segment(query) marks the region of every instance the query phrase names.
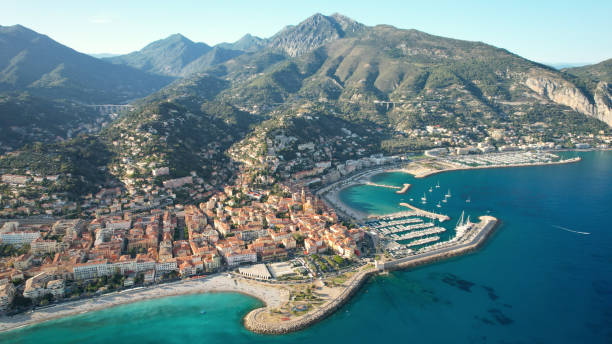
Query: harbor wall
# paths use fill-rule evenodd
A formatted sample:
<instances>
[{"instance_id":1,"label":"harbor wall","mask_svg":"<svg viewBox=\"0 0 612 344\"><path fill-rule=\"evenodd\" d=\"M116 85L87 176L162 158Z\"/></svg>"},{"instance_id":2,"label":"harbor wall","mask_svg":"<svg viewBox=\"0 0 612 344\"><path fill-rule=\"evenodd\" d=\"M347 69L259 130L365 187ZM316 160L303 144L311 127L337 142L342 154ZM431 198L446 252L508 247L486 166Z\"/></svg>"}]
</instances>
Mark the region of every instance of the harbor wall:
<instances>
[{"instance_id":1,"label":"harbor wall","mask_svg":"<svg viewBox=\"0 0 612 344\"><path fill-rule=\"evenodd\" d=\"M349 284L343 292L337 297L329 301L321 307L314 311L296 319L282 322L265 322L258 319L259 315L263 312L269 311L268 308L260 308L252 311L245 316L244 321L244 325L247 329L256 333L265 334L284 334L301 330L312 325L317 322L322 320L334 313L338 309L344 305L367 281L370 277L379 271L373 268L368 270L359 272L351 277Z\"/></svg>"}]
</instances>

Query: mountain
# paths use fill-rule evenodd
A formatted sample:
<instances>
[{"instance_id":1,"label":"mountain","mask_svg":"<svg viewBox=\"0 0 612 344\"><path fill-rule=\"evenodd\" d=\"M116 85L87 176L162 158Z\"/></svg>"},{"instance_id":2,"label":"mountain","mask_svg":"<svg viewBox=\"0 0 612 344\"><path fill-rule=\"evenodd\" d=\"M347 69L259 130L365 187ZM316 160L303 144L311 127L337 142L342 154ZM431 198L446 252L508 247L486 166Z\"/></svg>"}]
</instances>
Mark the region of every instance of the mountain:
<instances>
[{"instance_id":1,"label":"mountain","mask_svg":"<svg viewBox=\"0 0 612 344\"><path fill-rule=\"evenodd\" d=\"M293 57L298 56L317 48L324 44L344 37L356 35L364 31L365 26L339 14L335 14L331 16L327 16L317 13L295 26L288 26L272 37L268 40L267 45L272 48L281 50Z\"/></svg>"},{"instance_id":2,"label":"mountain","mask_svg":"<svg viewBox=\"0 0 612 344\"><path fill-rule=\"evenodd\" d=\"M50 38L19 25L5 27L0 25L0 91L27 91L36 96L77 100L86 103L120 103L152 93L169 83L173 79L168 77L152 75L130 67L115 65L76 51L58 43Z\"/></svg>"},{"instance_id":3,"label":"mountain","mask_svg":"<svg viewBox=\"0 0 612 344\"><path fill-rule=\"evenodd\" d=\"M577 85L581 85L583 90L590 98L593 105L592 111L596 117L612 126L612 58L597 64L579 67L563 69L562 71L570 77Z\"/></svg>"},{"instance_id":4,"label":"mountain","mask_svg":"<svg viewBox=\"0 0 612 344\"><path fill-rule=\"evenodd\" d=\"M215 46L212 50L202 55L187 65L181 70L180 75L183 76L187 76L207 70L208 68L219 64L232 59L243 54L244 52L240 50L227 49L219 46Z\"/></svg>"},{"instance_id":5,"label":"mountain","mask_svg":"<svg viewBox=\"0 0 612 344\"><path fill-rule=\"evenodd\" d=\"M306 53L326 43L341 38L358 34L364 30L365 26L339 14L328 16L316 14L295 26L289 26L270 38L264 39L247 34L234 43L221 43L212 48L203 43L194 43L180 34L176 34L164 39L153 42L141 50L125 55L105 59L113 63L130 66L148 72L172 76L185 76L206 71L208 68L232 59L246 52L250 53L257 52L263 49L271 49L293 57Z\"/></svg>"},{"instance_id":6,"label":"mountain","mask_svg":"<svg viewBox=\"0 0 612 344\"><path fill-rule=\"evenodd\" d=\"M203 43L196 43L179 34L175 34L163 39L159 40L149 44L142 49L128 54L104 59L115 64L125 65L152 73L173 76L178 76L182 74L182 69L190 63L211 50L211 47Z\"/></svg>"},{"instance_id":7,"label":"mountain","mask_svg":"<svg viewBox=\"0 0 612 344\"><path fill-rule=\"evenodd\" d=\"M227 49L243 51L247 52L251 52L256 51L262 48L266 45L266 40L252 35L251 34L247 34L241 38L237 41L233 43L220 43L215 46L218 47Z\"/></svg>"},{"instance_id":8,"label":"mountain","mask_svg":"<svg viewBox=\"0 0 612 344\"><path fill-rule=\"evenodd\" d=\"M596 84L600 82L604 82L609 84L612 83L612 58L596 64L578 67L566 68L562 71L572 75L573 75L585 81L588 85L589 89L593 89Z\"/></svg>"},{"instance_id":9,"label":"mountain","mask_svg":"<svg viewBox=\"0 0 612 344\"><path fill-rule=\"evenodd\" d=\"M559 107L559 112L569 109L595 118L609 110L592 102L588 93L564 74L543 65L526 60L505 50L477 42L469 42L434 36L415 30L402 30L390 26L362 27L358 25L353 34L341 38L327 30L317 39L311 40L315 46L327 42L319 47L294 58L283 58L248 78L248 82L238 83L220 96L239 105L256 104L259 108L275 104L322 100L335 103L347 109L348 103L382 122L389 121L398 129L408 128L416 124L437 121L453 121L458 114L471 117L475 114L493 119L506 117L515 112L535 111L531 105ZM275 36L295 37L294 32L303 32L308 23L317 23L329 29L327 17L315 16L297 26L298 30L286 29ZM231 70L239 70L240 57L227 64L212 69L216 72L224 70L227 74L216 74L229 80L237 80ZM390 102L382 111L379 102ZM243 71L249 65L245 61ZM294 42L305 42L302 38Z\"/></svg>"},{"instance_id":10,"label":"mountain","mask_svg":"<svg viewBox=\"0 0 612 344\"><path fill-rule=\"evenodd\" d=\"M251 167L277 156L290 172L299 171L313 162L328 160L339 162L381 152L394 153L431 148L440 145L435 136L428 138L419 133L432 126L448 129L480 142L488 138L487 127L526 136L535 134L548 140L561 140L569 134L593 132L607 128L602 122L585 116L584 109L590 98L570 77L551 68L522 58L505 50L478 42L469 42L430 35L416 30L404 30L385 25L367 27L339 15L328 16L314 15L296 26L286 28L266 41L266 45L250 52L245 52L225 62L209 65L204 71L176 81L137 104L141 109L163 103L176 105L176 116L192 118L221 119L232 125L250 120L249 127L244 126L223 145L232 159ZM219 140L227 138L226 130L208 130L204 137ZM316 143L312 151L302 151L298 145ZM291 138L291 144L275 145L280 138ZM199 160L203 166L211 161ZM154 141L157 146L165 141ZM173 147L184 147L180 142Z\"/></svg>"}]
</instances>

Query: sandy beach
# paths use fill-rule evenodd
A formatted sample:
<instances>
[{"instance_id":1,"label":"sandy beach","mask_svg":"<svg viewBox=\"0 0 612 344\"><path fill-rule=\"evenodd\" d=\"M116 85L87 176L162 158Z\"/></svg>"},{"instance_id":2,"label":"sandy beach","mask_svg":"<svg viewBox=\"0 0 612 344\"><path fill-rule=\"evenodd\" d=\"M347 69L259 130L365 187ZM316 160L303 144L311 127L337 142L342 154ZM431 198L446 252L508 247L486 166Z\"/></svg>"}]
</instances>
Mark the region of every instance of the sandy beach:
<instances>
[{"instance_id":1,"label":"sandy beach","mask_svg":"<svg viewBox=\"0 0 612 344\"><path fill-rule=\"evenodd\" d=\"M31 312L19 314L11 317L4 316L0 317L0 331L6 331L54 319L103 309L144 300L179 295L212 292L234 292L246 294L257 298L264 302L269 308L276 308L287 302L290 293L282 288L240 278L233 278L224 273L195 280L181 281L139 289L135 289L103 295L99 297L63 303Z\"/></svg>"}]
</instances>

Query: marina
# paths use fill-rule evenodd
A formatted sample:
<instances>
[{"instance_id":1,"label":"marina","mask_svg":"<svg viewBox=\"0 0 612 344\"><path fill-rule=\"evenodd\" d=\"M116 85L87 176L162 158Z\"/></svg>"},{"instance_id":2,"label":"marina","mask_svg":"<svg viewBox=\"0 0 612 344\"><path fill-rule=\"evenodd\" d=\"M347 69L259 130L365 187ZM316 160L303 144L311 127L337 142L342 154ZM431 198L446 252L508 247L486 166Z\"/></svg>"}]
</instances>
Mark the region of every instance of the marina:
<instances>
[{"instance_id":1,"label":"marina","mask_svg":"<svg viewBox=\"0 0 612 344\"><path fill-rule=\"evenodd\" d=\"M441 238L438 234L445 233L447 229L436 224L442 222L437 218L433 218L425 215L424 211L418 210L419 211L404 211L377 217L370 217L366 223L366 226L375 233L384 244L385 249L389 251L395 257L401 257L411 253L412 251L411 247L424 247L424 245L441 242Z\"/></svg>"}]
</instances>

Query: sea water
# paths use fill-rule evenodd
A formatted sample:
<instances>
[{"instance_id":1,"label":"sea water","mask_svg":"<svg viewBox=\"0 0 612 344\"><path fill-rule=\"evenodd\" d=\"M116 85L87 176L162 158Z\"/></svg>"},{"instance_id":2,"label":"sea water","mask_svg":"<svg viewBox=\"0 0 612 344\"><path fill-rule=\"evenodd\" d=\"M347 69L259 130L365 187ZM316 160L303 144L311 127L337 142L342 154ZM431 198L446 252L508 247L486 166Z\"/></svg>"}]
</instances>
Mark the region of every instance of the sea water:
<instances>
[{"instance_id":1,"label":"sea water","mask_svg":"<svg viewBox=\"0 0 612 344\"><path fill-rule=\"evenodd\" d=\"M288 335L270 336L254 334L244 329L241 319L251 309L261 306L260 302L248 296L224 293L181 296L145 301L47 322L0 334L0 343L311 343L415 342L420 343L612 343L612 152L565 153L567 157L578 153L584 160L574 164L532 167L448 172L418 180L402 173L385 173L372 177L376 183L393 185L412 184L410 191L400 196L392 189L369 186L356 186L341 191L340 198L350 207L373 214L382 214L407 209L397 205L401 201L449 215L453 225L463 210L475 220L481 215L493 215L501 220L501 224L485 246L476 253L412 270L395 272L371 279L351 301L332 316L305 330ZM435 206L450 188L452 196L440 209ZM429 200L425 206L419 202L424 192Z\"/></svg>"}]
</instances>

